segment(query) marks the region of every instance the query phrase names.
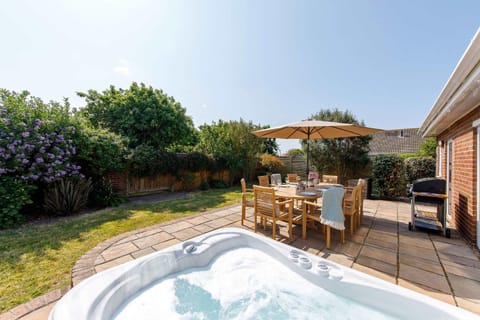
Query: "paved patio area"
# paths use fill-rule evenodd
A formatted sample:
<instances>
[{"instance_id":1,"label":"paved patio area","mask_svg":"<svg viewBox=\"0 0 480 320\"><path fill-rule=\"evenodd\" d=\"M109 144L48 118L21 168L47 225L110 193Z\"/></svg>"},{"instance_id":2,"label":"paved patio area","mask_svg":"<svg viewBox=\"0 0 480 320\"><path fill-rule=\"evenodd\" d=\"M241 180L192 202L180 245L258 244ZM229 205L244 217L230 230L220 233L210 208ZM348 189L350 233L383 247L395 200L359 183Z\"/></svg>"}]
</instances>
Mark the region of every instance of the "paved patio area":
<instances>
[{"instance_id":1,"label":"paved patio area","mask_svg":"<svg viewBox=\"0 0 480 320\"><path fill-rule=\"evenodd\" d=\"M324 235L321 231L309 230L307 240L301 240L301 226L296 226L292 241L286 238L288 228L281 226L279 240L290 244L298 248L399 285L480 314L480 261L478 252L470 247L453 230L451 239L419 231L410 233L407 227L410 220L410 207L408 203L397 202L364 200L364 217L361 227L351 236L346 231L346 244L339 244L339 231L332 230L332 246L330 250L326 249ZM241 207L237 205L230 207L199 214L179 220L120 235L105 242L92 249L78 261L72 272L72 284L74 285L93 274L153 252L217 228L226 227L242 227L240 223ZM46 319L54 303L51 303L20 318L24 320L39 319ZM266 229L258 229L267 236L271 236L271 227ZM244 228L253 230L253 222L247 221ZM0 319L20 319L15 317L8 318L8 314L2 314ZM247 219L252 220L252 210L247 210Z\"/></svg>"}]
</instances>

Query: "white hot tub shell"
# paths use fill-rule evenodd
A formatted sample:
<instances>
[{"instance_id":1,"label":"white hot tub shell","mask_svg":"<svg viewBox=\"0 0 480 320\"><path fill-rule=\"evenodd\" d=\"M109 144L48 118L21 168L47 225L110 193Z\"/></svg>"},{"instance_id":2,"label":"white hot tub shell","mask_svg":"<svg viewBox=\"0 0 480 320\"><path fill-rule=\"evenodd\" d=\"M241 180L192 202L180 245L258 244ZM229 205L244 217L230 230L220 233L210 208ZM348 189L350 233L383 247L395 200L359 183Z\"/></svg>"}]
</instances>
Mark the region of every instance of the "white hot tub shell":
<instances>
[{"instance_id":1,"label":"white hot tub shell","mask_svg":"<svg viewBox=\"0 0 480 320\"><path fill-rule=\"evenodd\" d=\"M143 289L164 278L188 269L205 267L223 253L240 248L254 248L280 262L290 270L312 283L330 292L401 319L480 319L478 315L418 293L299 250L266 237L242 229L226 228L211 232L138 259L99 273L85 280L70 290L63 298L59 300L50 314L49 320L74 320L111 319L125 302Z\"/></svg>"}]
</instances>

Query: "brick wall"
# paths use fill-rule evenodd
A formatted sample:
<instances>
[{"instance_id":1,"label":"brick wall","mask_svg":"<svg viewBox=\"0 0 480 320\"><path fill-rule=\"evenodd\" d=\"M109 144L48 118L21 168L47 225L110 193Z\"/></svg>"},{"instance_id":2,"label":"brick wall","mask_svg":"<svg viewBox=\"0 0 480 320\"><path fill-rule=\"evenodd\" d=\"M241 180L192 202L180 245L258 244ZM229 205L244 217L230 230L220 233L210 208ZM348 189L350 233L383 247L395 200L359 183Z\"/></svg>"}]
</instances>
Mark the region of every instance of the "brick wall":
<instances>
[{"instance_id":1,"label":"brick wall","mask_svg":"<svg viewBox=\"0 0 480 320\"><path fill-rule=\"evenodd\" d=\"M476 203L477 199L476 184L476 166L477 162L476 155L477 135L476 128L472 128L472 122L480 118L480 106L447 129L438 136L438 140L443 141L442 164L442 177L446 179L447 165L447 143L450 138L453 142L452 185L452 200L450 204L450 211L452 214L452 219L458 231L464 235L466 239L472 243L476 243Z\"/></svg>"}]
</instances>

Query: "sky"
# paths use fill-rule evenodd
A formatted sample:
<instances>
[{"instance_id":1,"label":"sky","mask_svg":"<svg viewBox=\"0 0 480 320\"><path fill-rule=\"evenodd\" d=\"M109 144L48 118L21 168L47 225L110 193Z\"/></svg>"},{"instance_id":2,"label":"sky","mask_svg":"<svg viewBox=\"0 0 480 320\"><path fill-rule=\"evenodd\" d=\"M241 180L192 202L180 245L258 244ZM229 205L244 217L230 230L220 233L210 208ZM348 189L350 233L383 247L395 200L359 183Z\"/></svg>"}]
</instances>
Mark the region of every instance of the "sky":
<instances>
[{"instance_id":1,"label":"sky","mask_svg":"<svg viewBox=\"0 0 480 320\"><path fill-rule=\"evenodd\" d=\"M480 25L480 1L476 0L397 0L304 1L262 0L210 0L184 1L140 0L24 1L3 1L0 9L0 88L17 91L26 90L45 101L68 98L74 107L82 107L85 101L75 94L92 89L102 91L113 85L120 88L128 88L132 82L141 82L162 90L181 104L197 126L219 120L244 120L263 125L276 126L306 119L323 109L348 110L367 126L384 129L414 128L420 126ZM281 151L299 147L298 140L279 140Z\"/></svg>"}]
</instances>

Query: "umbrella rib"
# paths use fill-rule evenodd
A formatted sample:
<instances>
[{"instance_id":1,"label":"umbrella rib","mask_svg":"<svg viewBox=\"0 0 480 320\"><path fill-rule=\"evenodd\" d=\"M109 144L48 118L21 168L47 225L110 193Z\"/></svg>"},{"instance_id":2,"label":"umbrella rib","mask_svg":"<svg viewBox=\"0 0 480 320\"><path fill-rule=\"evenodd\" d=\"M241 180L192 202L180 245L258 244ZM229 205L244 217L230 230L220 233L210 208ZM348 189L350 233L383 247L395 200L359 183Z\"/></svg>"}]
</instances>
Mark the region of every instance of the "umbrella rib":
<instances>
[{"instance_id":1,"label":"umbrella rib","mask_svg":"<svg viewBox=\"0 0 480 320\"><path fill-rule=\"evenodd\" d=\"M347 132L353 134L357 136L360 136L360 134L357 134L359 133L351 130L348 130L346 127L345 129L341 127L335 127L338 129L344 132Z\"/></svg>"},{"instance_id":2,"label":"umbrella rib","mask_svg":"<svg viewBox=\"0 0 480 320\"><path fill-rule=\"evenodd\" d=\"M318 127L312 128L312 130L310 134L314 134L312 133L318 132L318 133L320 137L318 138L322 139L325 137L321 134L321 130L325 128L323 125L322 127Z\"/></svg>"},{"instance_id":3,"label":"umbrella rib","mask_svg":"<svg viewBox=\"0 0 480 320\"><path fill-rule=\"evenodd\" d=\"M300 132L307 134L307 132L302 128L298 127L300 128L295 128L292 132L292 133L287 136L287 140L288 139L294 135L295 133Z\"/></svg>"},{"instance_id":4,"label":"umbrella rib","mask_svg":"<svg viewBox=\"0 0 480 320\"><path fill-rule=\"evenodd\" d=\"M273 133L279 132L279 131L283 129L281 128L273 128L271 129L266 129L264 130L269 130L268 132L264 133L268 135L269 135ZM263 133L261 136L262 137L264 137Z\"/></svg>"},{"instance_id":5,"label":"umbrella rib","mask_svg":"<svg viewBox=\"0 0 480 320\"><path fill-rule=\"evenodd\" d=\"M352 134L355 136L362 136L362 134L359 134L359 133L352 130L348 130L348 128L346 125L344 128L340 126L335 126L331 128L334 128L340 131L350 133L348 134ZM312 133L317 132L319 133L320 138L324 138L324 136L320 133L322 129L326 128L328 127L318 127L313 130Z\"/></svg>"}]
</instances>

